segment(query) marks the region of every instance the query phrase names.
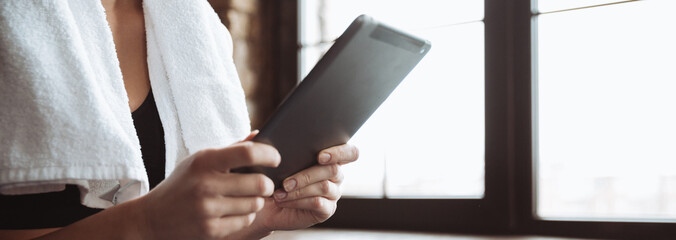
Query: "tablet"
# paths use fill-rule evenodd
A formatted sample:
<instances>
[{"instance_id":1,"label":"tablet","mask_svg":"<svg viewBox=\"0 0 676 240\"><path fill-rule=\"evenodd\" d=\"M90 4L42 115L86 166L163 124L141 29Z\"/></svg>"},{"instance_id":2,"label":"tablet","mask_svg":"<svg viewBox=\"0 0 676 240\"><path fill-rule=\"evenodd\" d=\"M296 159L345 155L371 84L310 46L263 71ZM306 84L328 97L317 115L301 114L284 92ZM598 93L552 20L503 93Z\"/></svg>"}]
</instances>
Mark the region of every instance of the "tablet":
<instances>
[{"instance_id":1,"label":"tablet","mask_svg":"<svg viewBox=\"0 0 676 240\"><path fill-rule=\"evenodd\" d=\"M299 85L291 92L268 120L253 141L269 144L275 147L281 155L281 163L277 168L257 167L240 169L236 172L261 172L273 180L276 189L281 187L284 179L302 170L317 164L317 156L320 151L329 147L345 144L426 54L430 49L431 45L429 41L414 36L383 24L366 15L362 15L355 19Z\"/></svg>"}]
</instances>

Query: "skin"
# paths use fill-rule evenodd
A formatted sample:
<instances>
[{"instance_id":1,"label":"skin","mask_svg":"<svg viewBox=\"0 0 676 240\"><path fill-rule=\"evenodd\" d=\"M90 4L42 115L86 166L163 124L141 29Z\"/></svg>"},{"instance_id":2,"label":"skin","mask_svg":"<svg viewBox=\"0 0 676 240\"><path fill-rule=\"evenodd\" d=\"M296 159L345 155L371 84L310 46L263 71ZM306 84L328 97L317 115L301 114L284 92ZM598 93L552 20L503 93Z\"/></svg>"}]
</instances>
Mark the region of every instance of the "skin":
<instances>
[{"instance_id":1,"label":"skin","mask_svg":"<svg viewBox=\"0 0 676 240\"><path fill-rule=\"evenodd\" d=\"M112 32L120 67L122 73L124 84L129 100L129 106L131 111L135 110L142 104L150 89L150 83L147 62L147 53L144 16L141 1L131 0L101 0L106 12L106 17Z\"/></svg>"},{"instance_id":2,"label":"skin","mask_svg":"<svg viewBox=\"0 0 676 240\"><path fill-rule=\"evenodd\" d=\"M255 131L242 141L225 148L203 150L190 156L179 164L169 177L146 195L107 209L63 228L23 230L0 230L1 239L215 239L257 239L268 235L275 230L291 230L305 228L328 219L335 212L337 202L341 195L340 187L343 177L340 166L355 161L358 157L358 149L351 145L342 145L326 149L317 154L318 165L302 171L284 180L284 189L273 193L274 187L272 181L262 174L241 174L229 173L230 169L246 166L259 166L276 167L282 159L276 149L268 145L249 141L256 135ZM146 58L145 32L141 0L102 0L113 35L131 111L139 107L147 95L150 88Z\"/></svg>"}]
</instances>

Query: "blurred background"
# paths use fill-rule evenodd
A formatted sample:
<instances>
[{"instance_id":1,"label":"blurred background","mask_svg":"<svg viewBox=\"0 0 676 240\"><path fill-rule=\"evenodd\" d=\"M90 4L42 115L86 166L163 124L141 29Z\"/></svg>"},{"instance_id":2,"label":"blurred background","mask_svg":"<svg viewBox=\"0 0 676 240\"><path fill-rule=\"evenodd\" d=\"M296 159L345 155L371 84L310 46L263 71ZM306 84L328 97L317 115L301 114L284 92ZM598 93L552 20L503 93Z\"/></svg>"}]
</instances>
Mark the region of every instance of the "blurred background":
<instances>
[{"instance_id":1,"label":"blurred background","mask_svg":"<svg viewBox=\"0 0 676 240\"><path fill-rule=\"evenodd\" d=\"M539 221L676 222L676 81L676 2L668 0L623 1L603 0L561 0L517 1L503 4L496 1L456 0L292 0L271 1L259 0L209 0L232 34L235 48L235 61L247 95L253 128L259 128L284 97L311 69L354 18L361 14L368 14L385 23L430 40L433 46L429 54L358 132L350 142L359 146L362 154L358 163L346 166L345 196L354 199L402 199L433 200L490 199L491 191L487 187L492 180L488 144L496 140L515 145L527 144L527 172L530 186L522 186L532 199L532 218ZM487 118L493 113L490 92L493 80L487 76L495 72L490 57L506 57L505 65L526 63L527 77L524 81L528 101L517 106L527 108L526 116L516 111L528 125L508 130L527 135L528 140L501 140L486 130L492 120ZM494 44L509 49L502 55L486 51ZM488 27L495 19L508 21L505 29ZM523 46L528 52L511 62L510 57L519 55L519 48L509 44ZM490 37L504 30L505 41ZM521 174L520 170L505 169L507 175ZM519 80L510 80L509 86L519 89ZM524 28L528 36L519 36ZM514 90L508 94L525 94Z\"/></svg>"}]
</instances>

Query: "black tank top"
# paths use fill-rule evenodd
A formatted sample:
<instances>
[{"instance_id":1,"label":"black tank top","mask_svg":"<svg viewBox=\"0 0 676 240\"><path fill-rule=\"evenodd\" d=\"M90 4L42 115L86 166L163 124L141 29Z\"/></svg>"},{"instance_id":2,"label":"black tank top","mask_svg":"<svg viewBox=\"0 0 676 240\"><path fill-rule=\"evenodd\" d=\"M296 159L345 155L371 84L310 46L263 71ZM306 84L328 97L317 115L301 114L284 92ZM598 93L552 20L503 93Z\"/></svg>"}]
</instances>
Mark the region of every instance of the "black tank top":
<instances>
[{"instance_id":1,"label":"black tank top","mask_svg":"<svg viewBox=\"0 0 676 240\"><path fill-rule=\"evenodd\" d=\"M99 212L101 209L88 208L80 204L80 193L76 185L66 185L65 191L36 194L18 195L0 195L0 229L29 229L63 227ZM164 133L152 92L151 90L140 107L132 113L133 120L140 143L144 163L149 179L151 190L164 179L165 169L165 152Z\"/></svg>"}]
</instances>

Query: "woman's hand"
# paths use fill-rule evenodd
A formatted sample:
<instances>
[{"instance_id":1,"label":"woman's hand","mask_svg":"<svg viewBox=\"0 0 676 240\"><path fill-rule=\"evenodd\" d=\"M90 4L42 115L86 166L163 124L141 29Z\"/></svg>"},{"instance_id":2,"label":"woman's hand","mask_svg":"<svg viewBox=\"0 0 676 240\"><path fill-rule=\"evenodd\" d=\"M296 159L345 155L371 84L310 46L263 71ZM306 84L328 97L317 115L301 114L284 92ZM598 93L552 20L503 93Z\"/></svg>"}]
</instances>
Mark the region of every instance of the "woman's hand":
<instances>
[{"instance_id":1,"label":"woman's hand","mask_svg":"<svg viewBox=\"0 0 676 240\"><path fill-rule=\"evenodd\" d=\"M340 186L343 180L343 175L341 171L341 165L353 162L358 159L358 150L355 146L346 144L325 149L318 154L319 165L303 170L284 180L284 188L276 191L273 198L266 199L264 208L258 213L251 227L241 232L258 232L257 237L275 230L289 230L305 228L324 221L333 215L336 210L338 200L342 194Z\"/></svg>"},{"instance_id":2,"label":"woman's hand","mask_svg":"<svg viewBox=\"0 0 676 240\"><path fill-rule=\"evenodd\" d=\"M268 145L249 141L238 143L222 149L213 149L200 151L181 162L170 176L140 200L147 230L142 231L148 239L220 239L232 233L247 227L253 222L257 212L264 207L264 197L270 196L274 191L273 181L261 174L243 174L229 173L230 169L246 166L259 166L276 167L280 162L280 156L276 149Z\"/></svg>"},{"instance_id":3,"label":"woman's hand","mask_svg":"<svg viewBox=\"0 0 676 240\"><path fill-rule=\"evenodd\" d=\"M285 190L280 190L275 193L276 197L263 199L273 193L274 186L270 179L260 174L245 174L229 173L230 169L248 166L258 166L275 167L280 164L280 156L276 149L268 145L246 141L221 149L213 149L200 151L181 162L170 176L146 195L113 207L44 236L40 239L143 239L249 239L260 238L275 230L287 230L304 228L328 219L336 211L336 203L341 195L340 186L343 176L340 170L340 165L355 161L358 156L357 148L350 145L342 145L323 150L318 157L319 165L304 170L284 180ZM255 131L248 139L254 137Z\"/></svg>"}]
</instances>

